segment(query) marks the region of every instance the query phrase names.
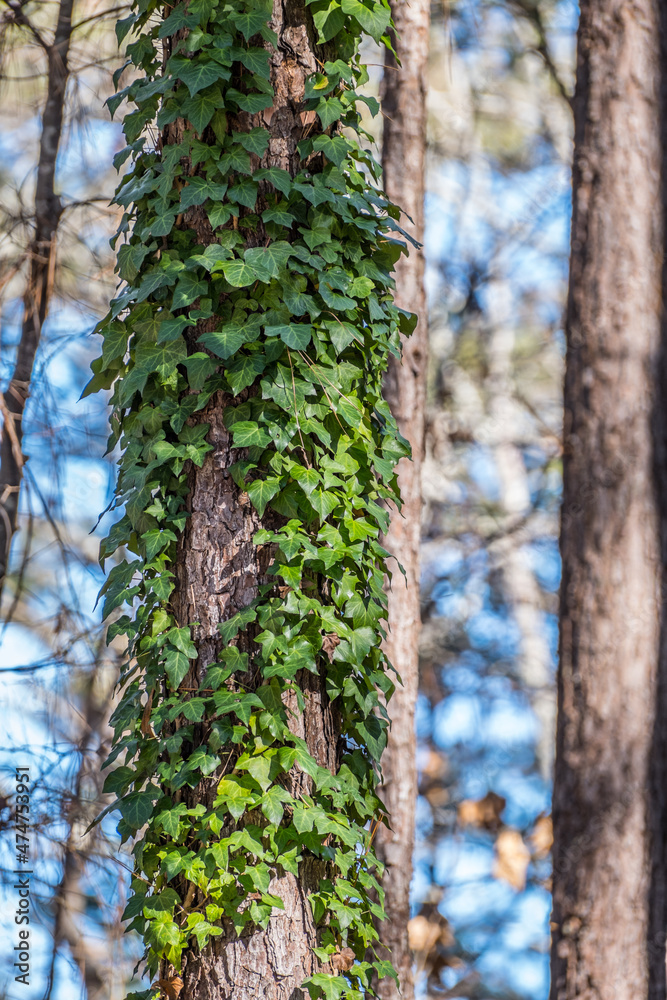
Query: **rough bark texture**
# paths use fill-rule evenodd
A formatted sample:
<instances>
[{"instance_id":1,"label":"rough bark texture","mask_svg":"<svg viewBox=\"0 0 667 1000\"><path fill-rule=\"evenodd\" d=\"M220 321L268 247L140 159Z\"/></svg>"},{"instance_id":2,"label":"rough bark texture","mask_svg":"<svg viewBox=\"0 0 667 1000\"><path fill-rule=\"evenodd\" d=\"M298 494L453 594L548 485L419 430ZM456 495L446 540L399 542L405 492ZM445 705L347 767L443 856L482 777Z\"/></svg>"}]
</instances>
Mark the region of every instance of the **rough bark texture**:
<instances>
[{"instance_id":1,"label":"rough bark texture","mask_svg":"<svg viewBox=\"0 0 667 1000\"><path fill-rule=\"evenodd\" d=\"M62 206L55 189L56 160L62 131L65 95L69 72L68 57L71 37L73 0L61 0L53 41L49 46L39 37L47 58L47 92L42 118L42 130L36 179L34 232L27 249L28 269L21 334L14 371L4 398L0 395L0 408L3 418L2 438L0 442L0 595L7 571L11 541L16 529L24 459L21 448L23 435L23 415L29 394L33 367L51 297L55 269L56 237ZM26 24L26 18L19 12L14 13L17 23Z\"/></svg>"},{"instance_id":2,"label":"rough bark texture","mask_svg":"<svg viewBox=\"0 0 667 1000\"><path fill-rule=\"evenodd\" d=\"M208 439L214 448L200 469L192 469L187 506L191 514L180 543L173 605L180 624L197 623L192 634L198 647L197 682L205 666L214 661L222 643L217 625L252 602L269 566L271 551L254 545L251 539L259 527L276 528L276 515L269 512L260 520L247 495L234 483L228 468L245 453L233 447L222 417L228 400L217 394L200 417L210 425ZM321 862L305 858L298 878L290 873L273 880L268 891L283 899L286 909L274 913L266 930L236 936L233 929L211 941L201 954L188 953L184 963L182 1000L297 1000L302 1000L301 982L320 968L311 948L318 942L307 893L316 889L325 872ZM276 166L295 172L299 160L295 145L304 136L304 123L299 108L306 77L316 70L315 54L324 55L315 47L310 18L300 0L275 0L271 26L278 34L279 48L271 54L272 78L276 96L273 108L258 115L240 115L236 128L268 127L271 139L261 166ZM320 765L336 771L340 727L337 714L327 700L323 680L305 671L296 678L306 698L305 712L296 716L293 730L307 742L310 751ZM203 243L213 238L203 212L196 210L183 223L199 229ZM163 141L179 141L178 122ZM211 789L200 786L196 794L205 798ZM293 781L309 781L302 775ZM245 679L252 686L254 676Z\"/></svg>"},{"instance_id":3,"label":"rough bark texture","mask_svg":"<svg viewBox=\"0 0 667 1000\"><path fill-rule=\"evenodd\" d=\"M572 260L567 317L564 448L565 454L561 547L563 563L554 809L554 883L552 1000L661 1000L665 999L664 818L658 807L664 796L664 713L657 700L664 697L664 654L660 655L661 600L660 493L655 491L665 475L665 394L660 381L664 238L661 183L661 3L657 0L584 0L581 5L576 96Z\"/></svg>"},{"instance_id":4,"label":"rough bark texture","mask_svg":"<svg viewBox=\"0 0 667 1000\"><path fill-rule=\"evenodd\" d=\"M403 681L390 702L392 729L382 763L384 779L383 796L391 818L391 831L382 826L378 833L378 854L387 866L383 881L387 918L380 930L382 942L389 949L401 983L401 996L406 1000L414 996L407 932L417 785L415 757L414 717L418 680L418 649L420 625L419 556L421 510L421 466L423 449L425 385L428 327L424 287L424 265L422 252L411 249L409 258L402 257L397 266L397 304L420 315L417 328L405 343L402 364L392 360L384 389L402 434L412 443L413 461L401 460L398 471L404 506L401 514L394 514L385 545L405 569L407 581L394 566L393 587L389 594L389 634L384 648ZM404 226L417 241L422 242L424 217L424 176L426 133L426 99L429 22L429 0L414 0L410 3L392 2L401 68L388 51L386 56L382 100L384 120L383 149L384 186L391 200L400 205L412 221L403 218ZM395 983L388 977L379 982L378 991L382 1000L395 1000L399 995Z\"/></svg>"}]
</instances>

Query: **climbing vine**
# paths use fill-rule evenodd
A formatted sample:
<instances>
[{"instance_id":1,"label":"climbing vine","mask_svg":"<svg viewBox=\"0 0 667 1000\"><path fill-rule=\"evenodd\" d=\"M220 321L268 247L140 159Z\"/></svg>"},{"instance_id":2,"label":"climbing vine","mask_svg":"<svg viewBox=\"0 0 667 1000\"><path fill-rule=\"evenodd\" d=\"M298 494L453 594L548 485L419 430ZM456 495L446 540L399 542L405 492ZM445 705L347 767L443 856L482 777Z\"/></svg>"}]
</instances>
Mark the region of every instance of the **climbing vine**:
<instances>
[{"instance_id":1,"label":"climbing vine","mask_svg":"<svg viewBox=\"0 0 667 1000\"><path fill-rule=\"evenodd\" d=\"M121 446L115 505L123 513L102 544L101 561L118 554L102 590L110 637L126 635L128 644L105 790L115 794L122 840L134 839L133 893L123 916L143 936L148 975L181 970L184 951L204 948L212 937L264 928L283 900L269 892L274 875L298 872L306 855L326 863L318 889L310 895L322 970L303 983L312 997L368 997L375 975L393 974L389 963L371 957L383 900L372 844L374 828L385 817L376 790L388 722L384 703L392 690L391 672L380 647L386 603L383 587L387 554L378 540L388 523L387 500L398 501L394 465L407 452L380 388L390 353L399 356L401 333L411 333L415 318L393 305L391 270L404 248L396 210L378 187L379 167L356 139L363 132L357 102L378 113L377 101L358 92L368 77L357 51L363 32L389 45L390 12L385 0L313 0L306 8L318 66L307 78L299 110L304 130L288 169L271 165L266 111L275 103L269 56L281 42L271 26L272 5L261 0L188 0L172 7L154 0L137 0L116 29L129 61L116 73L116 87L129 67L133 79L109 101L112 113L127 100L124 128L127 145L114 159L117 167L130 160L114 199L124 212L115 238L121 287L99 329L105 340L86 393L113 387L110 450ZM263 521L252 542L269 553L270 567L252 602L219 625L220 640L214 662L200 663L194 622L179 621L173 603L178 545L187 521L188 475L213 451L201 410L220 399L235 458L229 470L241 496ZM323 677L341 729L337 773L317 762L292 721L305 704L298 678L306 671ZM304 777L297 795L289 775ZM155 986L132 996L153 997Z\"/></svg>"}]
</instances>

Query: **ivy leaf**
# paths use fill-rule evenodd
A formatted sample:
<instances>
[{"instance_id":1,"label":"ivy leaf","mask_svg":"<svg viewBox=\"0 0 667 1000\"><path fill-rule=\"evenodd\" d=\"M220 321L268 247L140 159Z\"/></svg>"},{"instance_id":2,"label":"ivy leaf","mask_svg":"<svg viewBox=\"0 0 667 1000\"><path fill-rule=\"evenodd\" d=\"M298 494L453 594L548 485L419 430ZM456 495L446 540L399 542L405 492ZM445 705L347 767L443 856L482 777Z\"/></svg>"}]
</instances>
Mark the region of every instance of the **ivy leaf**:
<instances>
[{"instance_id":1,"label":"ivy leaf","mask_svg":"<svg viewBox=\"0 0 667 1000\"><path fill-rule=\"evenodd\" d=\"M110 772L106 777L103 788L104 793L111 793L118 796L122 795L129 785L137 776L136 771L132 768L125 766L121 766Z\"/></svg>"},{"instance_id":2,"label":"ivy leaf","mask_svg":"<svg viewBox=\"0 0 667 1000\"><path fill-rule=\"evenodd\" d=\"M248 803L253 799L253 793L246 788L242 786L233 778L228 778L224 777L219 781L217 792L218 797L216 801L228 809L231 814L235 819L239 819L245 811Z\"/></svg>"},{"instance_id":3,"label":"ivy leaf","mask_svg":"<svg viewBox=\"0 0 667 1000\"><path fill-rule=\"evenodd\" d=\"M239 612L227 621L219 624L218 628L222 636L225 643L229 643L238 633L246 625L256 620L257 616L257 610L251 605Z\"/></svg>"},{"instance_id":4,"label":"ivy leaf","mask_svg":"<svg viewBox=\"0 0 667 1000\"><path fill-rule=\"evenodd\" d=\"M146 556L149 562L173 541L177 541L177 536L170 529L156 528L142 534L141 538L144 543L146 552Z\"/></svg>"},{"instance_id":5,"label":"ivy leaf","mask_svg":"<svg viewBox=\"0 0 667 1000\"><path fill-rule=\"evenodd\" d=\"M350 143L344 137L340 136L331 137L326 135L320 135L313 141L313 148L317 151L323 152L326 157L337 166L340 167L346 158L351 148Z\"/></svg>"},{"instance_id":6,"label":"ivy leaf","mask_svg":"<svg viewBox=\"0 0 667 1000\"><path fill-rule=\"evenodd\" d=\"M247 249L244 255L246 263L252 268L261 280L266 281L272 277L276 277L287 262L293 252L291 245L285 241L275 241L267 247L258 247Z\"/></svg>"},{"instance_id":7,"label":"ivy leaf","mask_svg":"<svg viewBox=\"0 0 667 1000\"><path fill-rule=\"evenodd\" d=\"M209 289L207 281L198 279L192 272L185 272L180 278L173 295L171 307L173 311L189 305L198 298L205 296Z\"/></svg>"},{"instance_id":8,"label":"ivy leaf","mask_svg":"<svg viewBox=\"0 0 667 1000\"><path fill-rule=\"evenodd\" d=\"M260 517L263 516L265 510L268 503L280 489L280 479L274 477L263 480L259 479L248 484L247 492Z\"/></svg>"},{"instance_id":9,"label":"ivy leaf","mask_svg":"<svg viewBox=\"0 0 667 1000\"><path fill-rule=\"evenodd\" d=\"M222 79L229 79L230 69L214 61L201 58L186 59L180 56L172 56L169 60L167 67L168 71L174 74L185 83L192 98L200 91Z\"/></svg>"},{"instance_id":10,"label":"ivy leaf","mask_svg":"<svg viewBox=\"0 0 667 1000\"><path fill-rule=\"evenodd\" d=\"M262 798L261 810L271 824L278 826L282 820L284 813L283 802L291 798L287 790L275 784L265 792Z\"/></svg>"},{"instance_id":11,"label":"ivy leaf","mask_svg":"<svg viewBox=\"0 0 667 1000\"><path fill-rule=\"evenodd\" d=\"M314 13L313 18L314 23L319 33L319 42L326 42L335 36L345 25L345 17L337 0L331 0L327 8Z\"/></svg>"},{"instance_id":12,"label":"ivy leaf","mask_svg":"<svg viewBox=\"0 0 667 1000\"><path fill-rule=\"evenodd\" d=\"M233 46L230 51L230 55L233 60L241 62L251 73L254 73L268 80L269 78L269 54L266 50L255 47L245 49L237 46Z\"/></svg>"},{"instance_id":13,"label":"ivy leaf","mask_svg":"<svg viewBox=\"0 0 667 1000\"><path fill-rule=\"evenodd\" d=\"M294 349L302 350L306 348L310 342L312 329L310 324L284 324L276 326L266 326L266 336L279 336L287 346Z\"/></svg>"},{"instance_id":14,"label":"ivy leaf","mask_svg":"<svg viewBox=\"0 0 667 1000\"><path fill-rule=\"evenodd\" d=\"M224 225L234 213L231 205L221 203L217 203L207 208L207 215L214 230Z\"/></svg>"},{"instance_id":15,"label":"ivy leaf","mask_svg":"<svg viewBox=\"0 0 667 1000\"><path fill-rule=\"evenodd\" d=\"M158 948L164 949L173 948L179 945L181 941L181 932L177 924L172 921L156 921L151 923L151 933Z\"/></svg>"},{"instance_id":16,"label":"ivy leaf","mask_svg":"<svg viewBox=\"0 0 667 1000\"><path fill-rule=\"evenodd\" d=\"M157 340L158 344L164 343L175 340L182 339L180 336L186 327L195 325L195 320L185 316L179 316L177 317L171 317L161 322Z\"/></svg>"},{"instance_id":17,"label":"ivy leaf","mask_svg":"<svg viewBox=\"0 0 667 1000\"><path fill-rule=\"evenodd\" d=\"M222 268L225 277L229 283L235 287L245 287L254 283L257 279L256 273L248 264L238 260L228 261L223 263Z\"/></svg>"},{"instance_id":18,"label":"ivy leaf","mask_svg":"<svg viewBox=\"0 0 667 1000\"><path fill-rule=\"evenodd\" d=\"M231 20L247 41L254 35L261 31L270 18L271 12L268 5L260 6L254 10L247 12L230 14Z\"/></svg>"},{"instance_id":19,"label":"ivy leaf","mask_svg":"<svg viewBox=\"0 0 667 1000\"><path fill-rule=\"evenodd\" d=\"M247 132L237 132L233 133L234 140L241 144L246 151L255 154L260 157L264 155L268 147L269 141L269 133L267 129L259 127Z\"/></svg>"},{"instance_id":20,"label":"ivy leaf","mask_svg":"<svg viewBox=\"0 0 667 1000\"><path fill-rule=\"evenodd\" d=\"M254 178L258 181L265 180L272 184L274 188L286 196L291 192L293 182L289 172L280 168L273 167L271 168L262 168L254 173Z\"/></svg>"},{"instance_id":21,"label":"ivy leaf","mask_svg":"<svg viewBox=\"0 0 667 1000\"><path fill-rule=\"evenodd\" d=\"M180 114L191 123L198 134L201 134L209 123L220 102L220 96L197 94L183 103L180 109Z\"/></svg>"},{"instance_id":22,"label":"ivy leaf","mask_svg":"<svg viewBox=\"0 0 667 1000\"><path fill-rule=\"evenodd\" d=\"M248 174L252 174L252 166L248 153L237 145L235 145L221 157L218 163L218 170L225 178L229 172L236 172ZM234 133L235 137L241 134Z\"/></svg>"},{"instance_id":23,"label":"ivy leaf","mask_svg":"<svg viewBox=\"0 0 667 1000\"><path fill-rule=\"evenodd\" d=\"M348 288L349 294L355 297L362 298L367 298L373 290L374 286L374 282L370 278L363 276L356 276Z\"/></svg>"},{"instance_id":24,"label":"ivy leaf","mask_svg":"<svg viewBox=\"0 0 667 1000\"><path fill-rule=\"evenodd\" d=\"M207 199L220 200L224 197L227 189L227 183L216 183L212 182L206 177L195 176L190 178L186 186L182 189L179 207L179 212L182 212L193 206L198 206L204 203Z\"/></svg>"},{"instance_id":25,"label":"ivy leaf","mask_svg":"<svg viewBox=\"0 0 667 1000\"><path fill-rule=\"evenodd\" d=\"M173 913L174 909L180 902L180 898L175 890L171 887L167 887L160 892L154 895L145 897L144 902L144 914L147 916L154 916L160 913Z\"/></svg>"},{"instance_id":26,"label":"ivy leaf","mask_svg":"<svg viewBox=\"0 0 667 1000\"><path fill-rule=\"evenodd\" d=\"M167 634L167 640L177 649L193 660L197 655L197 649L192 640L189 626L185 626L181 628L173 627Z\"/></svg>"},{"instance_id":27,"label":"ivy leaf","mask_svg":"<svg viewBox=\"0 0 667 1000\"><path fill-rule=\"evenodd\" d=\"M181 816L186 810L186 805L182 803L162 812L156 818L156 822L160 823L166 834L174 839L178 837L180 830Z\"/></svg>"},{"instance_id":28,"label":"ivy leaf","mask_svg":"<svg viewBox=\"0 0 667 1000\"><path fill-rule=\"evenodd\" d=\"M389 25L391 20L391 11L380 2L373 2L369 8L358 0L341 0L341 6L344 13L355 18L363 29L379 44Z\"/></svg>"},{"instance_id":29,"label":"ivy leaf","mask_svg":"<svg viewBox=\"0 0 667 1000\"><path fill-rule=\"evenodd\" d=\"M226 248L216 243L206 247L203 253L192 255L188 260L188 266L192 263L205 268L209 273L218 267L221 262L230 258L230 251Z\"/></svg>"},{"instance_id":30,"label":"ivy leaf","mask_svg":"<svg viewBox=\"0 0 667 1000\"><path fill-rule=\"evenodd\" d=\"M235 447L266 447L271 441L269 434L254 422L250 421L240 421L232 426Z\"/></svg>"},{"instance_id":31,"label":"ivy leaf","mask_svg":"<svg viewBox=\"0 0 667 1000\"><path fill-rule=\"evenodd\" d=\"M172 689L177 690L180 684L190 668L190 661L186 655L180 650L172 646L168 646L166 650L165 665L165 669Z\"/></svg>"},{"instance_id":32,"label":"ivy leaf","mask_svg":"<svg viewBox=\"0 0 667 1000\"><path fill-rule=\"evenodd\" d=\"M225 324L221 330L206 333L199 337L198 342L202 343L213 353L225 361L238 351L248 340L247 334L241 326L235 323Z\"/></svg>"},{"instance_id":33,"label":"ivy leaf","mask_svg":"<svg viewBox=\"0 0 667 1000\"><path fill-rule=\"evenodd\" d=\"M239 359L228 366L225 372L226 379L230 385L235 396L239 395L241 391L251 385L263 371L267 360L260 354L254 354L249 356L241 356Z\"/></svg>"},{"instance_id":34,"label":"ivy leaf","mask_svg":"<svg viewBox=\"0 0 667 1000\"><path fill-rule=\"evenodd\" d=\"M320 311L317 307L314 299L311 295L305 294L307 283L306 279L300 275L295 275L290 279L286 279L283 284L283 295L286 306L294 316L301 316L307 313L313 318L317 316Z\"/></svg>"},{"instance_id":35,"label":"ivy leaf","mask_svg":"<svg viewBox=\"0 0 667 1000\"><path fill-rule=\"evenodd\" d=\"M321 484L321 475L314 469L307 469L295 465L291 471L292 476L299 484L308 497L315 488Z\"/></svg>"},{"instance_id":36,"label":"ivy leaf","mask_svg":"<svg viewBox=\"0 0 667 1000\"><path fill-rule=\"evenodd\" d=\"M334 494L319 488L312 491L308 498L310 504L317 513L321 520L325 520L336 508L340 503L338 497Z\"/></svg>"},{"instance_id":37,"label":"ivy leaf","mask_svg":"<svg viewBox=\"0 0 667 1000\"><path fill-rule=\"evenodd\" d=\"M254 209L256 204L258 187L254 180L246 179L239 183L232 185L229 189L228 194L228 198L234 202L250 209Z\"/></svg>"},{"instance_id":38,"label":"ivy leaf","mask_svg":"<svg viewBox=\"0 0 667 1000\"><path fill-rule=\"evenodd\" d=\"M111 361L124 356L127 348L128 338L128 331L124 323L119 321L113 321L105 328L102 359L104 366L108 365Z\"/></svg>"},{"instance_id":39,"label":"ivy leaf","mask_svg":"<svg viewBox=\"0 0 667 1000\"><path fill-rule=\"evenodd\" d=\"M334 97L328 99L322 98L315 109L319 117L323 128L327 128L336 121L340 119L344 112L343 106L338 98Z\"/></svg>"},{"instance_id":40,"label":"ivy leaf","mask_svg":"<svg viewBox=\"0 0 667 1000\"><path fill-rule=\"evenodd\" d=\"M229 88L226 92L226 99L234 101L241 111L245 111L251 114L256 114L272 106L274 101L274 96L267 94L244 94L233 88Z\"/></svg>"},{"instance_id":41,"label":"ivy leaf","mask_svg":"<svg viewBox=\"0 0 667 1000\"><path fill-rule=\"evenodd\" d=\"M133 792L120 800L119 807L122 817L133 830L139 830L148 822L153 812L153 803L158 797L160 793L158 789L150 789L139 792Z\"/></svg>"},{"instance_id":42,"label":"ivy leaf","mask_svg":"<svg viewBox=\"0 0 667 1000\"><path fill-rule=\"evenodd\" d=\"M158 34L158 38L163 39L175 33L182 28L193 28L196 24L196 18L189 14L186 3L181 3L172 12L161 24Z\"/></svg>"},{"instance_id":43,"label":"ivy leaf","mask_svg":"<svg viewBox=\"0 0 667 1000\"><path fill-rule=\"evenodd\" d=\"M293 214L279 207L266 209L262 213L262 220L265 222L272 222L290 228L297 217ZM280 204L285 205L284 201Z\"/></svg>"},{"instance_id":44,"label":"ivy leaf","mask_svg":"<svg viewBox=\"0 0 667 1000\"><path fill-rule=\"evenodd\" d=\"M337 1000L349 993L349 985L346 979L341 976L334 976L324 973L319 973L312 976L308 982L313 984L321 990L325 1000Z\"/></svg>"},{"instance_id":45,"label":"ivy leaf","mask_svg":"<svg viewBox=\"0 0 667 1000\"><path fill-rule=\"evenodd\" d=\"M358 722L355 728L359 734L362 743L369 751L374 760L379 761L386 746L387 738L386 729L376 716L372 715L367 718Z\"/></svg>"}]
</instances>

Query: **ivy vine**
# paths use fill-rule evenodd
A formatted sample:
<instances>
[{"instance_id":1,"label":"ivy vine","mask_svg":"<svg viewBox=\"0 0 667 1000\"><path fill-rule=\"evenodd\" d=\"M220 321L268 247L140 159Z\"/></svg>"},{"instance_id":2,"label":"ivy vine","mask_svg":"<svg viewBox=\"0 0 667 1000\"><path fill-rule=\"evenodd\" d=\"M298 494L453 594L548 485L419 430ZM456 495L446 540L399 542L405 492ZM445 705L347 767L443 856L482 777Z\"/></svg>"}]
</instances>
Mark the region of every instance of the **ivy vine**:
<instances>
[{"instance_id":1,"label":"ivy vine","mask_svg":"<svg viewBox=\"0 0 667 1000\"><path fill-rule=\"evenodd\" d=\"M364 135L356 103L364 101L375 115L378 103L357 90L369 79L358 53L363 32L389 45L390 12L386 0L310 0L308 9L324 59L307 82L301 109L320 124L298 144L298 166L292 171L264 165L270 134L257 117L275 101L268 56L279 40L270 26L272 8L263 0L187 0L171 8L156 0L136 0L116 29L129 61L114 76L117 89L126 67L133 67L133 80L108 101L113 114L124 99L131 108L123 119L127 145L115 158L116 168L130 160L114 199L124 212L113 245L118 247L119 293L98 329L105 339L85 394L113 387L110 450L121 446L115 504L123 513L101 546L101 561L118 554L103 589L105 617L116 612L108 633L129 640L105 791L115 793L122 841L134 838L133 894L123 916L144 938L147 973L181 969L184 950L202 948L232 922L236 934L265 926L282 901L268 891L274 874L298 871L305 854L327 861L330 875L309 898L319 933L315 952L324 969L302 985L314 997L369 997L375 975L394 974L389 961L367 960L378 937L373 918L384 915L372 834L385 815L376 792L388 721L384 704L394 687L381 644L386 603L383 587L387 555L378 538L388 525L387 500L398 502L395 463L408 452L380 390L389 355L400 354L400 333L411 333L415 318L392 303L392 267L405 248L395 208L378 187L379 167L355 137ZM217 392L225 395L224 419L238 457L230 472L260 516L274 511L279 528L258 530L253 542L273 552L270 580L250 605L221 624L218 660L199 672L191 624L178 624L171 603L178 541L187 520L188 469L206 462L208 425L195 417ZM291 728L287 703L304 706L296 675L305 669L326 676L326 689L341 718L343 751L337 774L320 766ZM291 795L285 777L297 769L309 777L309 794ZM209 237L189 223L194 212L207 219ZM344 949L355 956L342 969L330 960ZM183 795L207 782L214 796ZM154 997L155 986L132 997ZM205 904L192 906L194 889Z\"/></svg>"}]
</instances>

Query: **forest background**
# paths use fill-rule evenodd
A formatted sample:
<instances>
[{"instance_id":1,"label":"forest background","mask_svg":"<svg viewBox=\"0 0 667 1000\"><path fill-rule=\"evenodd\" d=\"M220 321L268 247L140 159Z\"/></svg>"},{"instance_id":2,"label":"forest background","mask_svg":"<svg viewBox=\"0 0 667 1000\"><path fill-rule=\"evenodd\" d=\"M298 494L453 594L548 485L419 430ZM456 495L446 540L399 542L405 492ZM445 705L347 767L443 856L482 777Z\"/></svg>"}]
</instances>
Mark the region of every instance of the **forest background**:
<instances>
[{"instance_id":1,"label":"forest background","mask_svg":"<svg viewBox=\"0 0 667 1000\"><path fill-rule=\"evenodd\" d=\"M420 996L544 999L548 991L550 795L554 722L562 363L570 197L571 121L576 5L564 0L461 0L432 5L425 245L430 347L422 539L422 636L417 727L420 778L411 931ZM104 457L107 413L102 399L78 400L98 345L91 333L115 286L109 238L118 223L108 203L117 181L111 158L123 143L104 106L119 59L113 26L124 9L80 0L76 7L63 139L56 169L63 204L51 301L26 414L20 524L2 600L1 664L0 823L8 825L9 774L20 763L32 768L37 909L33 985L16 987L6 949L0 969L0 998L123 1000L139 950L120 925L128 877L111 818L88 837L83 831L104 802L99 766L110 740L106 722L121 649L106 648L95 599L102 581L96 554L106 519L93 531L112 494L115 456ZM7 3L1 12L0 182L2 186L0 388L5 389L18 342L44 89L44 50ZM33 24L48 35L57 3L26 3ZM381 90L382 57L369 52L372 92ZM0 936L12 936L7 896L0 909ZM3 870L13 867L8 838L0 846ZM382 142L378 121L368 123Z\"/></svg>"}]
</instances>

